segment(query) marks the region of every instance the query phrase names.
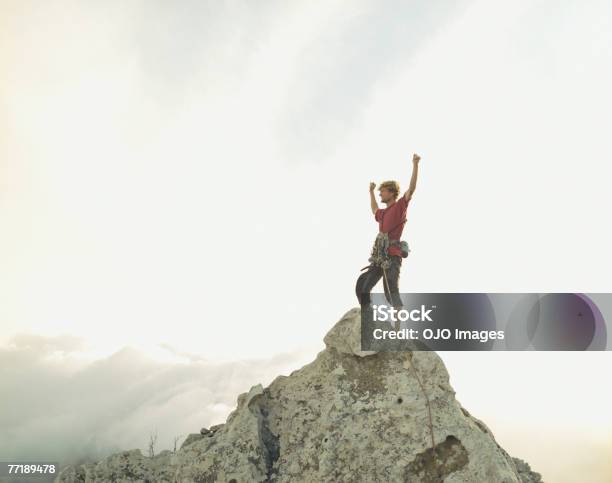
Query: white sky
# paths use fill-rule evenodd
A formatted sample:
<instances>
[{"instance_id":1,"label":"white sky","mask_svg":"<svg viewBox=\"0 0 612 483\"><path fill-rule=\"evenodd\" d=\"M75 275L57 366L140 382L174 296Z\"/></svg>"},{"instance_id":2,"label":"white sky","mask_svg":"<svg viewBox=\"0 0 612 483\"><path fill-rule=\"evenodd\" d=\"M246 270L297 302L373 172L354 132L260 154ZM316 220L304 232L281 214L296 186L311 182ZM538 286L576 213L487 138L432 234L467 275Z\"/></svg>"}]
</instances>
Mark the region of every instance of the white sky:
<instances>
[{"instance_id":1,"label":"white sky","mask_svg":"<svg viewBox=\"0 0 612 483\"><path fill-rule=\"evenodd\" d=\"M323 334L355 303L354 282L367 259L376 228L369 210L367 184L395 178L405 190L413 151L422 155L419 185L409 208L406 236L413 250L401 273L400 290L416 292L610 292L612 233L606 220L612 204L610 122L612 107L612 8L608 1L549 1L377 2L235 2L214 7L197 2L0 2L0 335L7 362L28 364L35 379L47 370L41 356L68 368L78 360L99 363L128 345L157 365L196 364L200 358L213 368L258 359L267 372L237 370L230 385L219 387L225 406L202 417L223 420L238 392L312 359L322 347ZM443 353L459 400L492 428L501 443L555 481L566 481L571 461L548 461L540 445L528 445L540 427L571 431L579 449L595 444L591 454L610 449L612 389L601 382L603 370L610 369L610 354L487 354ZM489 378L472 378L484 367L481 358L491 358ZM570 389L567 372L580 375L581 390ZM134 434L146 427L135 423Z\"/></svg>"}]
</instances>

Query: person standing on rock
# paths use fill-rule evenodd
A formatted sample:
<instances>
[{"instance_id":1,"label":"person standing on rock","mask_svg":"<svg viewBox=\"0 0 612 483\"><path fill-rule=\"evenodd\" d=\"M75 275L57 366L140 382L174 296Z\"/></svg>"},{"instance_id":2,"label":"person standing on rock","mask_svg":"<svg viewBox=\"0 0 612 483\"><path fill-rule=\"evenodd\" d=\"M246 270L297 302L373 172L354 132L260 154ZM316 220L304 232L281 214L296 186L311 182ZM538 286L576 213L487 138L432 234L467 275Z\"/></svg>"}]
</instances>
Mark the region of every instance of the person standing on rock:
<instances>
[{"instance_id":1,"label":"person standing on rock","mask_svg":"<svg viewBox=\"0 0 612 483\"><path fill-rule=\"evenodd\" d=\"M400 240L406 220L407 206L416 188L420 156L415 153L412 160L413 165L410 185L404 194L398 199L400 191L398 181L384 181L379 188L379 194L381 202L386 204L386 208L379 208L374 192L376 184L372 182L369 189L372 213L379 224L379 232L373 247L369 265L361 270L367 270L359 276L356 285L356 294L363 311L370 303L370 292L382 277L384 290L387 299L395 309L399 309L403 306L399 293L399 277L402 259L408 256L409 249L407 243Z\"/></svg>"}]
</instances>

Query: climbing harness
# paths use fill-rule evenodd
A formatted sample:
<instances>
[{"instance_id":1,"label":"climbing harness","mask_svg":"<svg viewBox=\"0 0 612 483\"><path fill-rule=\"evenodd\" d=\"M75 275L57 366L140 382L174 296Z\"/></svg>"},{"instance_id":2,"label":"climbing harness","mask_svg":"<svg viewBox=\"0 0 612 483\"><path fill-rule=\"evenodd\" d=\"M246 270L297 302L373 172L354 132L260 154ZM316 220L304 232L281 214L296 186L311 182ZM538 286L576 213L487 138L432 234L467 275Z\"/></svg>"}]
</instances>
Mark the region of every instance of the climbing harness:
<instances>
[{"instance_id":1,"label":"climbing harness","mask_svg":"<svg viewBox=\"0 0 612 483\"><path fill-rule=\"evenodd\" d=\"M372 265L377 265L384 269L390 268L390 258L388 254L388 250L390 246L399 246L402 253L402 258L406 258L411 251L407 242L398 240L393 240L389 238L389 233L408 220L405 219L387 232L379 232L374 242L370 257L368 260L371 264L361 269L361 272Z\"/></svg>"},{"instance_id":2,"label":"climbing harness","mask_svg":"<svg viewBox=\"0 0 612 483\"><path fill-rule=\"evenodd\" d=\"M404 223L408 220L405 218L403 220L387 232L379 232L374 242L371 254L368 260L370 264L359 271L363 271L373 266L377 266L381 267L383 274L383 286L386 298L392 304L387 276L387 271L392 263L388 252L389 246L399 246L402 253L402 258L406 258L411 250L410 249L407 242L398 240L391 240L388 234ZM384 213L381 222L381 226L384 219Z\"/></svg>"}]
</instances>

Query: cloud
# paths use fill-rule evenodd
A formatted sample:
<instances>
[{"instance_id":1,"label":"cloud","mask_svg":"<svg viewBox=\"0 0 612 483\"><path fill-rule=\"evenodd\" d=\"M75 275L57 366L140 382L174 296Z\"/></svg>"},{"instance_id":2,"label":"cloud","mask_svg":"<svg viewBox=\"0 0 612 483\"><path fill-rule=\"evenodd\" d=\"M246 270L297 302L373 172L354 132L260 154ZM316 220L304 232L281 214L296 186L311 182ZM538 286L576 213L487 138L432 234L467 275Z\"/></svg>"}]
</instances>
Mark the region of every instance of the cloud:
<instances>
[{"instance_id":1,"label":"cloud","mask_svg":"<svg viewBox=\"0 0 612 483\"><path fill-rule=\"evenodd\" d=\"M83 341L70 336L52 337L23 334L12 338L6 346L0 347L0 397L4 403L0 418L0 453L4 460L37 458L48 461L59 461L63 464L101 458L115 451L139 448L145 453L150 434L158 433L157 451L173 448L174 437L180 437L178 445L189 432L199 432L201 427L224 422L230 411L234 409L238 395L257 383L268 384L277 376L301 367L308 355L282 354L266 359L216 363L194 360L161 363L128 346L104 358L88 361L80 358Z\"/></svg>"},{"instance_id":2,"label":"cloud","mask_svg":"<svg viewBox=\"0 0 612 483\"><path fill-rule=\"evenodd\" d=\"M12 338L11 345L24 351L30 351L39 355L46 355L53 352L70 353L82 350L86 345L85 341L81 338L73 336L67 335L51 336L51 337L25 333L16 335Z\"/></svg>"},{"instance_id":3,"label":"cloud","mask_svg":"<svg viewBox=\"0 0 612 483\"><path fill-rule=\"evenodd\" d=\"M278 129L282 136L284 156L293 159L322 159L329 156L341 144L344 137L361 123L371 101L370 97L378 84L387 81L406 68L417 51L439 32L444 31L447 26L471 1L464 0L457 2L445 1L433 3L396 1L380 2L363 2L349 9L344 5L327 18L322 19L320 31L295 55L296 67L285 94L287 100L286 108L278 119Z\"/></svg>"}]
</instances>

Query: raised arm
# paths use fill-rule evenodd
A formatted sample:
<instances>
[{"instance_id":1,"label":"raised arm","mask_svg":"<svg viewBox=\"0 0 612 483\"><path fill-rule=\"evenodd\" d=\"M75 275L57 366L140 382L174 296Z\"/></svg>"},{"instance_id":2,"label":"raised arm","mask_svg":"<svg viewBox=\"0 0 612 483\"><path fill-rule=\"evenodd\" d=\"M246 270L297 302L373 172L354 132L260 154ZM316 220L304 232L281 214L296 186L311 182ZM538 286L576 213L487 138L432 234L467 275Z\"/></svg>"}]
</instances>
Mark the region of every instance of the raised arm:
<instances>
[{"instance_id":1,"label":"raised arm","mask_svg":"<svg viewBox=\"0 0 612 483\"><path fill-rule=\"evenodd\" d=\"M376 186L376 183L372 182L370 184L369 190L370 194L371 210L373 214L375 214L379 207L378 206L375 196L374 190Z\"/></svg>"},{"instance_id":2,"label":"raised arm","mask_svg":"<svg viewBox=\"0 0 612 483\"><path fill-rule=\"evenodd\" d=\"M419 155L415 153L412 160L413 164L412 174L409 187L404 194L406 201L410 200L416 188L417 179L418 175L418 170L419 160L421 159Z\"/></svg>"}]
</instances>

